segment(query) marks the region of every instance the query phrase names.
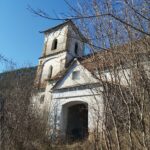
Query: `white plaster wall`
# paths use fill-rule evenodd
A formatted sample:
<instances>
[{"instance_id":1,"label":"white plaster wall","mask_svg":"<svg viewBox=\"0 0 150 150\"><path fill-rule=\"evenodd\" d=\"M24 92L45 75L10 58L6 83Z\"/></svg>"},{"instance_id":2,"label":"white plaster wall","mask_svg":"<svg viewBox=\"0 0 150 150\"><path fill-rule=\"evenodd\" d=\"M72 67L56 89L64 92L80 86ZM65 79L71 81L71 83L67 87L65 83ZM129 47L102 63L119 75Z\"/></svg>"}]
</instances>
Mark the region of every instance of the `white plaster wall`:
<instances>
[{"instance_id":1,"label":"white plaster wall","mask_svg":"<svg viewBox=\"0 0 150 150\"><path fill-rule=\"evenodd\" d=\"M40 91L32 96L31 101L32 104L34 108L35 113L38 113L35 115L40 115L41 118L43 116L44 117L48 115L50 115L50 108L52 105L52 97L51 88L55 85L56 81L54 81L50 83L47 83L46 89L45 89L42 91ZM44 95L44 101L41 103L40 99L42 95L43 97ZM49 125L49 122L48 123Z\"/></svg>"},{"instance_id":2,"label":"white plaster wall","mask_svg":"<svg viewBox=\"0 0 150 150\"><path fill-rule=\"evenodd\" d=\"M129 86L129 84L132 84L132 73L133 75L132 71L136 70L136 66L132 66L132 68L123 69L119 69L114 75L114 72L108 72L110 71L104 72L102 72L101 75L103 80L106 81L112 82L113 81L115 83L119 83L121 85L125 86ZM150 78L150 62L148 61L144 62L142 62L141 65L142 65L145 72L148 78Z\"/></svg>"},{"instance_id":3,"label":"white plaster wall","mask_svg":"<svg viewBox=\"0 0 150 150\"><path fill-rule=\"evenodd\" d=\"M38 115L43 116L44 114L43 115L44 111L48 111L49 110L48 106L49 108L49 101L46 100L47 98L48 97L44 97L44 101L41 103L40 99L42 95L43 96L44 95L45 96L45 92L38 92L38 93L32 96L32 104L34 108L35 113L38 113L35 115Z\"/></svg>"},{"instance_id":4,"label":"white plaster wall","mask_svg":"<svg viewBox=\"0 0 150 150\"><path fill-rule=\"evenodd\" d=\"M112 70L111 72L107 71L102 72L101 75L100 75L103 81L107 81L111 83L116 83L117 85L117 83L121 85L128 86L129 83L130 85L131 81L131 70L129 69L125 69L121 70L121 69L117 71L116 72L115 74Z\"/></svg>"},{"instance_id":5,"label":"white plaster wall","mask_svg":"<svg viewBox=\"0 0 150 150\"><path fill-rule=\"evenodd\" d=\"M66 45L67 37L68 26L65 26L61 28L56 31L50 33L46 33L45 36L44 44L46 49L46 55L47 55L58 52L58 51L62 51L66 49ZM58 41L57 45L57 49L55 50L51 50L53 41L55 39L59 40Z\"/></svg>"},{"instance_id":6,"label":"white plaster wall","mask_svg":"<svg viewBox=\"0 0 150 150\"><path fill-rule=\"evenodd\" d=\"M41 61L43 61L43 69L42 73L41 82L42 82L48 78L48 75L50 66L54 67L53 68L52 73L52 77L53 77L59 72L65 68L65 62L66 52L65 52L49 57L45 58Z\"/></svg>"}]
</instances>

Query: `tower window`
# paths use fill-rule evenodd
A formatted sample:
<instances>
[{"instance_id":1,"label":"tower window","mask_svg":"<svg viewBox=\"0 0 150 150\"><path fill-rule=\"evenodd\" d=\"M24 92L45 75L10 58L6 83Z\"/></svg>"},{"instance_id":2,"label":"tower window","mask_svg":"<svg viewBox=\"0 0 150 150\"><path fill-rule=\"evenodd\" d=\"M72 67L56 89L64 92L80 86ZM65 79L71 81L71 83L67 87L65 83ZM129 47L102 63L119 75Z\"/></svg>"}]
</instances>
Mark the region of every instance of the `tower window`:
<instances>
[{"instance_id":1,"label":"tower window","mask_svg":"<svg viewBox=\"0 0 150 150\"><path fill-rule=\"evenodd\" d=\"M75 47L74 51L77 56L78 53L78 43L75 43Z\"/></svg>"},{"instance_id":2,"label":"tower window","mask_svg":"<svg viewBox=\"0 0 150 150\"><path fill-rule=\"evenodd\" d=\"M43 104L44 102L44 100L45 96L43 95L41 95L40 100L40 104Z\"/></svg>"},{"instance_id":3,"label":"tower window","mask_svg":"<svg viewBox=\"0 0 150 150\"><path fill-rule=\"evenodd\" d=\"M80 71L74 71L72 74L72 78L73 80L77 80L80 79Z\"/></svg>"},{"instance_id":4,"label":"tower window","mask_svg":"<svg viewBox=\"0 0 150 150\"><path fill-rule=\"evenodd\" d=\"M48 78L49 80L52 76L53 66L50 66L49 69L48 74Z\"/></svg>"},{"instance_id":5,"label":"tower window","mask_svg":"<svg viewBox=\"0 0 150 150\"><path fill-rule=\"evenodd\" d=\"M58 49L57 48L58 40L56 39L54 39L52 45L52 50Z\"/></svg>"}]
</instances>

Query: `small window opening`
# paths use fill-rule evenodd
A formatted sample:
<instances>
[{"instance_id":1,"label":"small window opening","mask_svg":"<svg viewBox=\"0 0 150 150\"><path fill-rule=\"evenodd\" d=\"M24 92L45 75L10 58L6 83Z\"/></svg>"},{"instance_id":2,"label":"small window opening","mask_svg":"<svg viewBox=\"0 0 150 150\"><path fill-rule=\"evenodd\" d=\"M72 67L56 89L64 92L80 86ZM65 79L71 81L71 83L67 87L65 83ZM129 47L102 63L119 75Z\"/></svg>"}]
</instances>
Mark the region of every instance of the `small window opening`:
<instances>
[{"instance_id":1,"label":"small window opening","mask_svg":"<svg viewBox=\"0 0 150 150\"><path fill-rule=\"evenodd\" d=\"M73 80L77 80L80 79L80 71L74 71L72 74L72 78Z\"/></svg>"},{"instance_id":2,"label":"small window opening","mask_svg":"<svg viewBox=\"0 0 150 150\"><path fill-rule=\"evenodd\" d=\"M58 40L56 39L55 38L52 44L52 50L58 49L57 48Z\"/></svg>"},{"instance_id":3,"label":"small window opening","mask_svg":"<svg viewBox=\"0 0 150 150\"><path fill-rule=\"evenodd\" d=\"M77 56L78 53L78 43L75 43L75 47L74 51Z\"/></svg>"},{"instance_id":4,"label":"small window opening","mask_svg":"<svg viewBox=\"0 0 150 150\"><path fill-rule=\"evenodd\" d=\"M40 104L43 104L44 102L44 100L45 96L43 95L41 95L40 100Z\"/></svg>"},{"instance_id":5,"label":"small window opening","mask_svg":"<svg viewBox=\"0 0 150 150\"><path fill-rule=\"evenodd\" d=\"M53 66L51 66L50 65L48 74L48 78L49 80L52 76Z\"/></svg>"}]
</instances>

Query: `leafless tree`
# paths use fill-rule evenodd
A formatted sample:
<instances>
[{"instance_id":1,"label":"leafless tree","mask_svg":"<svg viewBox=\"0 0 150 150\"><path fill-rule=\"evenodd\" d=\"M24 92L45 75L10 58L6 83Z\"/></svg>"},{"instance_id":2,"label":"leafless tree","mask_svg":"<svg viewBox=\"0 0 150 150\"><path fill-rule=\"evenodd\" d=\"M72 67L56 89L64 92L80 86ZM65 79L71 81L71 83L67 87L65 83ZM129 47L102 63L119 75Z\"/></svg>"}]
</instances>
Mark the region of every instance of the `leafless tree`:
<instances>
[{"instance_id":1,"label":"leafless tree","mask_svg":"<svg viewBox=\"0 0 150 150\"><path fill-rule=\"evenodd\" d=\"M47 146L49 146L49 143L45 144L45 145L41 142L46 143L45 132L46 134L45 127L44 118L41 119L40 117L35 115L32 108L31 101L31 97L34 93L34 82L36 70L36 67L29 67L31 68L26 68L17 70L13 70L5 72L0 74L0 87L1 103L3 107L1 110L1 148L4 150L15 149L13 150L28 149L42 149L41 146L42 144L43 149Z\"/></svg>"},{"instance_id":2,"label":"leafless tree","mask_svg":"<svg viewBox=\"0 0 150 150\"><path fill-rule=\"evenodd\" d=\"M150 145L149 136L149 115L148 110L149 106L149 87L149 60L148 56L150 51L150 44L149 39L150 33L149 2L145 0L137 1L138 0L130 1L125 0L121 1L104 0L92 0L88 1L82 0L77 1L78 6L76 7L69 1L65 0L66 4L71 8L72 15L67 15L63 18L53 18L42 10L35 10L29 7L29 10L42 17L52 20L62 20L71 19L76 22L83 33L87 38L87 44L93 54L93 58L91 61L91 66L95 66L98 75L100 83L103 83L105 104L105 112L106 118L105 122L104 137L107 149L148 149ZM104 52L94 54L100 50ZM110 119L113 124L109 125ZM109 76L105 73L107 69ZM106 51L107 47L109 50Z\"/></svg>"},{"instance_id":3,"label":"leafless tree","mask_svg":"<svg viewBox=\"0 0 150 150\"><path fill-rule=\"evenodd\" d=\"M98 116L98 118L95 129L95 136L94 148L97 149L103 148L104 149L143 149L148 150L150 147L150 115L149 111L150 105L150 76L149 74L150 70L149 65L150 43L149 37L150 35L150 30L149 1L145 0L137 0L131 1L124 0L120 1L104 0L92 0L88 1L82 0L77 0L78 7L73 6L70 2L65 0L67 5L71 8L73 15L62 18L52 18L42 10L35 10L30 7L27 9L40 16L52 20L64 20L71 19L75 21L87 39L86 43L92 54L92 60L89 56L91 66L94 66L94 70L89 70L95 73L96 71L97 78L104 89L103 94L105 102L105 109L104 107L105 118L103 122L105 126L103 129L102 133L99 132L98 125L101 118ZM23 148L24 142L29 140L30 136L25 131L27 130L31 131L31 125L29 129L28 122L23 116L27 116L28 108L23 106L29 106L29 101L26 101L30 95L32 81L28 78L23 78L20 80L15 81L13 76L4 81L8 83L1 82L0 86L10 85L8 89L1 92L1 96L6 100L7 106L4 110L6 116L4 119L7 123L5 129L7 134L6 138L10 139L9 143L13 143L18 142L16 149ZM95 112L99 115L99 109ZM6 117L11 118L8 122ZM9 113L12 109L14 113ZM27 80L29 84L25 84ZM87 63L85 59L85 65ZM22 101L19 99L25 99ZM24 109L24 111L18 109ZM25 141L24 138L28 138ZM23 134L22 129L25 133ZM15 101L18 103L13 103ZM15 113L15 108L17 108ZM24 134L27 134L23 137Z\"/></svg>"}]
</instances>

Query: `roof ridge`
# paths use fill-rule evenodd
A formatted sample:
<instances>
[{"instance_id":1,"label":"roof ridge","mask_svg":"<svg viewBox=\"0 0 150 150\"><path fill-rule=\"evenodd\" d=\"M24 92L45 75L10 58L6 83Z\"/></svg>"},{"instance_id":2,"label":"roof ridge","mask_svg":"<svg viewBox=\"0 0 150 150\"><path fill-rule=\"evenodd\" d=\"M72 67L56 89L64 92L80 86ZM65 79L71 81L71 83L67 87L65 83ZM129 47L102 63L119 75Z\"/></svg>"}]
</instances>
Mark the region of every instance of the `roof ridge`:
<instances>
[{"instance_id":1,"label":"roof ridge","mask_svg":"<svg viewBox=\"0 0 150 150\"><path fill-rule=\"evenodd\" d=\"M66 21L56 25L45 30L39 32L42 33L48 32L54 29L62 26L70 22L72 22L72 20L66 20Z\"/></svg>"}]
</instances>

